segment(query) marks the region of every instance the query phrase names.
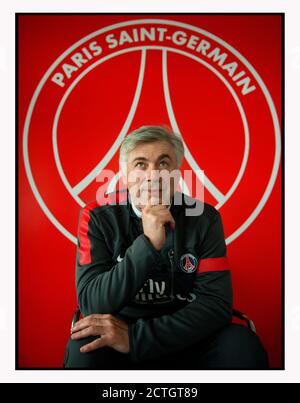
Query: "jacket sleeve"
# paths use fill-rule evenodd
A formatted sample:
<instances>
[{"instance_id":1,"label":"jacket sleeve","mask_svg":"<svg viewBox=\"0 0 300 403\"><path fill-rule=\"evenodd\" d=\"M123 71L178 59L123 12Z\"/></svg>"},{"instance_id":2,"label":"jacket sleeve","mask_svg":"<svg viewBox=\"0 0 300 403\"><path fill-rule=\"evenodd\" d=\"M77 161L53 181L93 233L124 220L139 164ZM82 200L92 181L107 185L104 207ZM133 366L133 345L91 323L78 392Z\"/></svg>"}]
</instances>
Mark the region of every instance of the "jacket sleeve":
<instances>
[{"instance_id":1,"label":"jacket sleeve","mask_svg":"<svg viewBox=\"0 0 300 403\"><path fill-rule=\"evenodd\" d=\"M226 263L223 270L212 270L205 272L197 272L192 291L196 297L193 301L174 313L169 315L165 315L147 320L139 319L136 323L129 325L129 335L131 356L134 361L141 361L154 358L174 352L199 342L230 322L232 315L232 295L231 274ZM221 219L217 210L211 222L205 237L200 246L200 263L198 267L210 265L212 269L222 261L226 262L226 259L219 259L226 256L226 248Z\"/></svg>"},{"instance_id":2,"label":"jacket sleeve","mask_svg":"<svg viewBox=\"0 0 300 403\"><path fill-rule=\"evenodd\" d=\"M144 235L139 235L127 250L122 261L116 264L112 259L112 253L108 246L101 230L101 224L93 212L87 208L83 208L81 212L79 223L78 240L76 263L76 288L79 307L84 316L94 313L108 313L115 314L133 298L144 283L151 275L155 269L160 258L160 254L156 251Z\"/></svg>"}]
</instances>

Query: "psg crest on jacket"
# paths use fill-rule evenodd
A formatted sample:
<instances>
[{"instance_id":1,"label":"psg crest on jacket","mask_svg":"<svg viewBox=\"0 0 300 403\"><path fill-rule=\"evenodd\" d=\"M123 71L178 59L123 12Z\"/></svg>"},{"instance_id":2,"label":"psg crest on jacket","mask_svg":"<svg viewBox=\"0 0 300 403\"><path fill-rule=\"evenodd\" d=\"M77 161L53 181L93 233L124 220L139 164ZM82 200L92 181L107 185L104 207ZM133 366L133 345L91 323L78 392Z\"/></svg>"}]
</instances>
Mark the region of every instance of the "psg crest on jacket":
<instances>
[{"instance_id":1,"label":"psg crest on jacket","mask_svg":"<svg viewBox=\"0 0 300 403\"><path fill-rule=\"evenodd\" d=\"M196 257L193 255L188 253L181 256L180 261L180 268L186 273L192 273L196 271L198 265L198 261Z\"/></svg>"}]
</instances>

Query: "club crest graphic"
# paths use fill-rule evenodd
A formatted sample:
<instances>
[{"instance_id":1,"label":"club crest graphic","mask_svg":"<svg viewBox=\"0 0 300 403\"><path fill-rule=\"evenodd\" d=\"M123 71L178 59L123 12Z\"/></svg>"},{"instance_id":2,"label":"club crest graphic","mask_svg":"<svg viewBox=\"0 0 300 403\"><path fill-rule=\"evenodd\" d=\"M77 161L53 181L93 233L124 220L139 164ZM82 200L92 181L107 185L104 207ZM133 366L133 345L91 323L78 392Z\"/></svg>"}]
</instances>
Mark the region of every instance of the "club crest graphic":
<instances>
[{"instance_id":1,"label":"club crest graphic","mask_svg":"<svg viewBox=\"0 0 300 403\"><path fill-rule=\"evenodd\" d=\"M193 255L188 253L189 254L184 254L180 259L180 267L182 271L189 274L195 272L197 268L198 264L198 262L197 258Z\"/></svg>"},{"instance_id":2,"label":"club crest graphic","mask_svg":"<svg viewBox=\"0 0 300 403\"><path fill-rule=\"evenodd\" d=\"M119 146L130 131L144 124L167 124L184 140L185 157L182 169L191 169L197 181L204 181L205 201L215 206L221 213L225 224L227 245L238 238L254 221L264 207L271 193L277 176L280 160L280 128L274 104L266 86L252 64L234 47L213 33L185 23L166 19L138 19L116 23L97 30L80 39L57 58L45 73L35 90L29 105L23 131L23 155L26 172L33 193L42 210L57 229L72 242L76 243L76 227L78 220L78 208L95 199L98 187L103 185L108 192L114 190L121 180L118 162ZM194 255L186 254L181 259L180 264L183 271L192 272L197 266ZM181 179L180 185L182 192L193 196L193 190ZM108 178L98 179L105 168L116 173ZM200 170L204 170L204 178L197 176Z\"/></svg>"}]
</instances>

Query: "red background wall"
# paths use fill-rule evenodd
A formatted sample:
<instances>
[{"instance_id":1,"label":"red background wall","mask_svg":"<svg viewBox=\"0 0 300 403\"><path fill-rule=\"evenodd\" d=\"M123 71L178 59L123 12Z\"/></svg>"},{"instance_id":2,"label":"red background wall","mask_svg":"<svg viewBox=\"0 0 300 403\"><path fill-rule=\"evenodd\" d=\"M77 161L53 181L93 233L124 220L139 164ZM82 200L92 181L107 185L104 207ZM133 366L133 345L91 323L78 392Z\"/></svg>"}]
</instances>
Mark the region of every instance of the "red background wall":
<instances>
[{"instance_id":1,"label":"red background wall","mask_svg":"<svg viewBox=\"0 0 300 403\"><path fill-rule=\"evenodd\" d=\"M65 344L68 337L71 318L76 305L75 286L75 244L65 237L47 218L33 194L24 168L23 151L23 132L27 111L35 89L48 68L63 52L79 40L94 31L117 22L150 17L139 15L49 15L39 16L21 15L19 19L18 39L19 43L19 94L18 98L19 116L19 244L18 299L18 365L22 368L29 367L42 368L61 367ZM175 114L185 140L196 161L223 193L229 190L240 166L244 145L243 130L236 106L225 87L205 67L171 53L168 57L168 71L170 90ZM109 61L90 72L73 91L63 107L58 126L58 145L62 166L71 186L75 186L103 157L120 131L128 112L136 86L140 63L140 53L132 52ZM268 351L272 368L282 367L282 326L281 207L281 179L279 170L275 185L265 206L253 223L236 239L227 246L233 274L235 307L246 312L254 320L259 334ZM281 16L236 15L152 15L151 18L164 18L187 23L215 34L239 51L255 68L271 94L279 119L281 110ZM50 82L47 92L42 93L33 112L28 143L29 154L34 180L51 213L75 236L80 207L67 192L58 175L53 156L51 132L60 89ZM248 94L244 106L249 118L250 140L249 169L241 183L241 187L221 209L226 237L236 230L255 208L266 186L274 156L274 144L270 116L266 116L266 103L259 97L255 103ZM161 73L161 53L148 50L143 88L138 106L130 129L146 124L170 124L163 97ZM85 203L94 199L98 184L94 182L79 195ZM106 167L117 170L117 154ZM215 206L216 200L206 191L204 199ZM186 160L183 168L190 168Z\"/></svg>"}]
</instances>

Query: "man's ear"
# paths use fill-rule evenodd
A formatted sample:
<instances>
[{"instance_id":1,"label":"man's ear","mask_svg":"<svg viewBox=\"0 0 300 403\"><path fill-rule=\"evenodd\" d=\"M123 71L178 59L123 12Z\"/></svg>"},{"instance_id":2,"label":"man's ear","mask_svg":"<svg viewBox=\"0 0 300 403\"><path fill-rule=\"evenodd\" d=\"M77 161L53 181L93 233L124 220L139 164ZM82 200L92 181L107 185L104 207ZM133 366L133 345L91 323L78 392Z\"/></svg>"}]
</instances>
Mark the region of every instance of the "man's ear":
<instances>
[{"instance_id":1,"label":"man's ear","mask_svg":"<svg viewBox=\"0 0 300 403\"><path fill-rule=\"evenodd\" d=\"M127 166L126 162L123 162L121 163L120 164L121 178L124 184L127 185L128 182L127 177Z\"/></svg>"},{"instance_id":2,"label":"man's ear","mask_svg":"<svg viewBox=\"0 0 300 403\"><path fill-rule=\"evenodd\" d=\"M125 186L126 184L126 187L128 182L127 179L127 174L126 176L123 172L122 176L122 180Z\"/></svg>"}]
</instances>

